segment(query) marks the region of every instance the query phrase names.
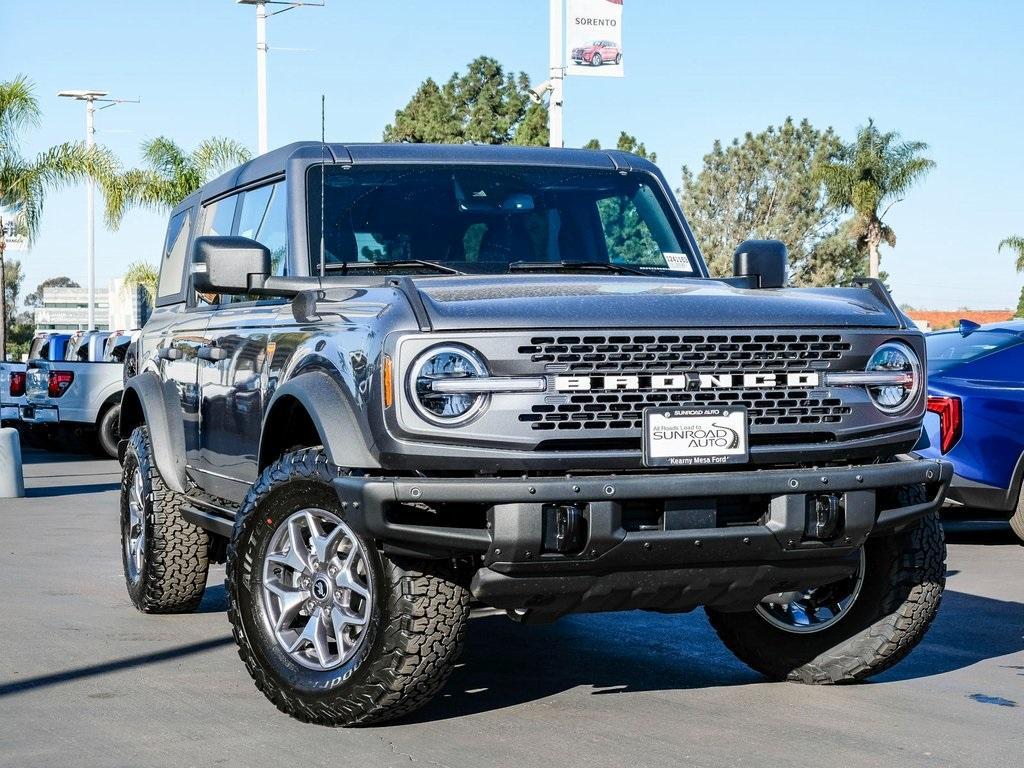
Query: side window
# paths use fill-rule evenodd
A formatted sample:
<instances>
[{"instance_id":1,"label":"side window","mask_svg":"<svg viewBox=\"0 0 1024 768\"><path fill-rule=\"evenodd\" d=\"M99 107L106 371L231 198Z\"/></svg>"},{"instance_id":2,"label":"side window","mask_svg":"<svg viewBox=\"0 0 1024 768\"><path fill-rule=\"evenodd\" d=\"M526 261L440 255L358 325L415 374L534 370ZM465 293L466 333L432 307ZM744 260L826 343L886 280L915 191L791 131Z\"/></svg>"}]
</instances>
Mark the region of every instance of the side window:
<instances>
[{"instance_id":1,"label":"side window","mask_svg":"<svg viewBox=\"0 0 1024 768\"><path fill-rule=\"evenodd\" d=\"M231 235L233 226L237 199L237 194L222 199L206 207L204 211L202 235L218 235L222 236Z\"/></svg>"},{"instance_id":2,"label":"side window","mask_svg":"<svg viewBox=\"0 0 1024 768\"><path fill-rule=\"evenodd\" d=\"M271 275L282 276L287 275L287 203L284 181L278 183L246 192L242 199L238 231L238 235L254 239L266 246L271 251Z\"/></svg>"},{"instance_id":3,"label":"side window","mask_svg":"<svg viewBox=\"0 0 1024 768\"><path fill-rule=\"evenodd\" d=\"M177 214L170 219L161 263L157 294L158 299L173 296L180 293L182 289L185 262L191 227L191 208Z\"/></svg>"}]
</instances>

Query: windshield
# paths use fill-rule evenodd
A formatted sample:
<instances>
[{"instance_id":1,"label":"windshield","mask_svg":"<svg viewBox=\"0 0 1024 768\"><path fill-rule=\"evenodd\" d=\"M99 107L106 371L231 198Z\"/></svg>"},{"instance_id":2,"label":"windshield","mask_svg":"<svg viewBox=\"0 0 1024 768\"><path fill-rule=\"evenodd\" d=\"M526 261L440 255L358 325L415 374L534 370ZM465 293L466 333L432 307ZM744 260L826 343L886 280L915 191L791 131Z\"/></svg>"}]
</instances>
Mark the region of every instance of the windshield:
<instances>
[{"instance_id":1,"label":"windshield","mask_svg":"<svg viewBox=\"0 0 1024 768\"><path fill-rule=\"evenodd\" d=\"M343 167L328 165L324 187L324 255L327 272L335 272L352 263L406 262L402 268L415 269L414 261L431 262L469 273L505 273L511 266L546 268L566 262L621 265L653 272L697 273L695 263L653 178L646 173L520 166L394 166ZM310 273L319 273L321 181L320 166L312 166L307 179Z\"/></svg>"},{"instance_id":2,"label":"windshield","mask_svg":"<svg viewBox=\"0 0 1024 768\"><path fill-rule=\"evenodd\" d=\"M979 330L971 333L965 337L956 331L931 334L926 336L929 370L943 370L959 364L967 362L1023 342L1024 337L1015 333L995 330L991 331Z\"/></svg>"}]
</instances>

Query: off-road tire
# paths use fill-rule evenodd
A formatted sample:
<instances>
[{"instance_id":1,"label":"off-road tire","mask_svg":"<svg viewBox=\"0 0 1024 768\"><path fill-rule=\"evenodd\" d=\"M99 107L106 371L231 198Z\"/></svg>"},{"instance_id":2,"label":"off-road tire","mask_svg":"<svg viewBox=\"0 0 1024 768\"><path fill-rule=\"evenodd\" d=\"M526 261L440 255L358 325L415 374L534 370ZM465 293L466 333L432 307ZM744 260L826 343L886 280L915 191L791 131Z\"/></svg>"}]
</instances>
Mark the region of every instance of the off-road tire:
<instances>
[{"instance_id":1,"label":"off-road tire","mask_svg":"<svg viewBox=\"0 0 1024 768\"><path fill-rule=\"evenodd\" d=\"M206 531L185 520L180 513L185 499L165 486L153 459L148 427L142 426L133 431L126 449L122 471L121 498L121 514L122 557L127 589L133 604L143 613L185 613L195 611L202 599L207 582L209 541ZM125 541L129 524L128 495L136 467L140 467L145 500L143 565L134 583L130 576Z\"/></svg>"},{"instance_id":2,"label":"off-road tire","mask_svg":"<svg viewBox=\"0 0 1024 768\"><path fill-rule=\"evenodd\" d=\"M811 684L830 684L862 681L889 668L904 658L922 639L938 610L944 585L946 549L938 513L932 512L913 527L892 535L869 538L866 547L865 579L859 595L847 614L833 625L817 633L795 634L773 626L755 612L730 613L706 610L712 625L725 645L742 661L768 678ZM924 487L912 486L898 490L901 506L924 501Z\"/></svg>"},{"instance_id":3,"label":"off-road tire","mask_svg":"<svg viewBox=\"0 0 1024 768\"><path fill-rule=\"evenodd\" d=\"M97 433L96 438L98 447L102 453L114 459L118 459L119 427L120 404L116 403L104 412L97 425Z\"/></svg>"},{"instance_id":4,"label":"off-road tire","mask_svg":"<svg viewBox=\"0 0 1024 768\"><path fill-rule=\"evenodd\" d=\"M1023 492L1013 515L1009 520L1010 528L1018 538L1024 543L1024 494Z\"/></svg>"},{"instance_id":5,"label":"off-road tire","mask_svg":"<svg viewBox=\"0 0 1024 768\"><path fill-rule=\"evenodd\" d=\"M298 665L279 645L264 621L261 587L263 554L278 525L293 513L309 506L325 510L344 520L347 516L329 482L348 472L331 464L321 447L290 452L266 469L251 489L237 517L227 555L226 588L229 600L228 614L240 656L258 688L277 708L301 721L332 726L379 723L406 715L426 703L444 685L460 652L469 612L469 591L456 582L445 562L387 556L359 537L377 589L367 633L354 657L333 670L317 671Z\"/></svg>"}]
</instances>

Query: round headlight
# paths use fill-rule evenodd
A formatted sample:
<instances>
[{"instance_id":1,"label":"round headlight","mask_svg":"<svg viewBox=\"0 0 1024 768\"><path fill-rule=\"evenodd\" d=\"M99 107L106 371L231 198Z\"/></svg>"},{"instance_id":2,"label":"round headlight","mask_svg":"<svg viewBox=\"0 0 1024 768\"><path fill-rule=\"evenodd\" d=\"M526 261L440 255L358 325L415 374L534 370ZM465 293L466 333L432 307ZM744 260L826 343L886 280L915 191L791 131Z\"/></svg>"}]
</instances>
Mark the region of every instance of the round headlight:
<instances>
[{"instance_id":1,"label":"round headlight","mask_svg":"<svg viewBox=\"0 0 1024 768\"><path fill-rule=\"evenodd\" d=\"M410 386L413 402L420 414L428 420L441 425L451 426L467 422L482 408L487 399L487 394L473 393L440 392L435 389L435 382L447 380L461 380L488 375L488 371L476 353L467 348L455 346L446 346L432 348L417 358L410 372Z\"/></svg>"},{"instance_id":2,"label":"round headlight","mask_svg":"<svg viewBox=\"0 0 1024 768\"><path fill-rule=\"evenodd\" d=\"M887 413L897 413L910 406L915 400L921 385L921 371L919 358L912 348L901 342L892 341L880 345L871 356L866 368L869 373L895 374L893 383L867 385L867 390L876 407Z\"/></svg>"}]
</instances>

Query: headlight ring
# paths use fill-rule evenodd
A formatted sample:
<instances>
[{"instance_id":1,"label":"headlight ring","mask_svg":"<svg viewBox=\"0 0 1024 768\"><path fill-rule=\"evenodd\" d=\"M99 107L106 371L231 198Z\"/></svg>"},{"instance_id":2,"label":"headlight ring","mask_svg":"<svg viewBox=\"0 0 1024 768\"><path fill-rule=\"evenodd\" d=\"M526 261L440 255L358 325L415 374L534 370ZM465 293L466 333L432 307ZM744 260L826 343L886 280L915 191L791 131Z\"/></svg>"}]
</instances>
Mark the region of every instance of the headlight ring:
<instances>
[{"instance_id":1,"label":"headlight ring","mask_svg":"<svg viewBox=\"0 0 1024 768\"><path fill-rule=\"evenodd\" d=\"M905 383L899 384L870 385L866 387L868 394L876 408L890 415L897 414L905 410L915 402L922 386L921 366L919 357L909 345L898 341L889 341L880 345L874 352L869 360L865 370L869 373L905 374L906 378Z\"/></svg>"},{"instance_id":2,"label":"headlight ring","mask_svg":"<svg viewBox=\"0 0 1024 768\"><path fill-rule=\"evenodd\" d=\"M422 353L415 359L408 376L408 390L411 401L419 415L431 423L448 427L462 425L476 417L489 401L489 395L482 393L435 393L431 387L432 382L439 379L486 377L489 373L480 355L470 348L458 345L443 345L430 348Z\"/></svg>"}]
</instances>

